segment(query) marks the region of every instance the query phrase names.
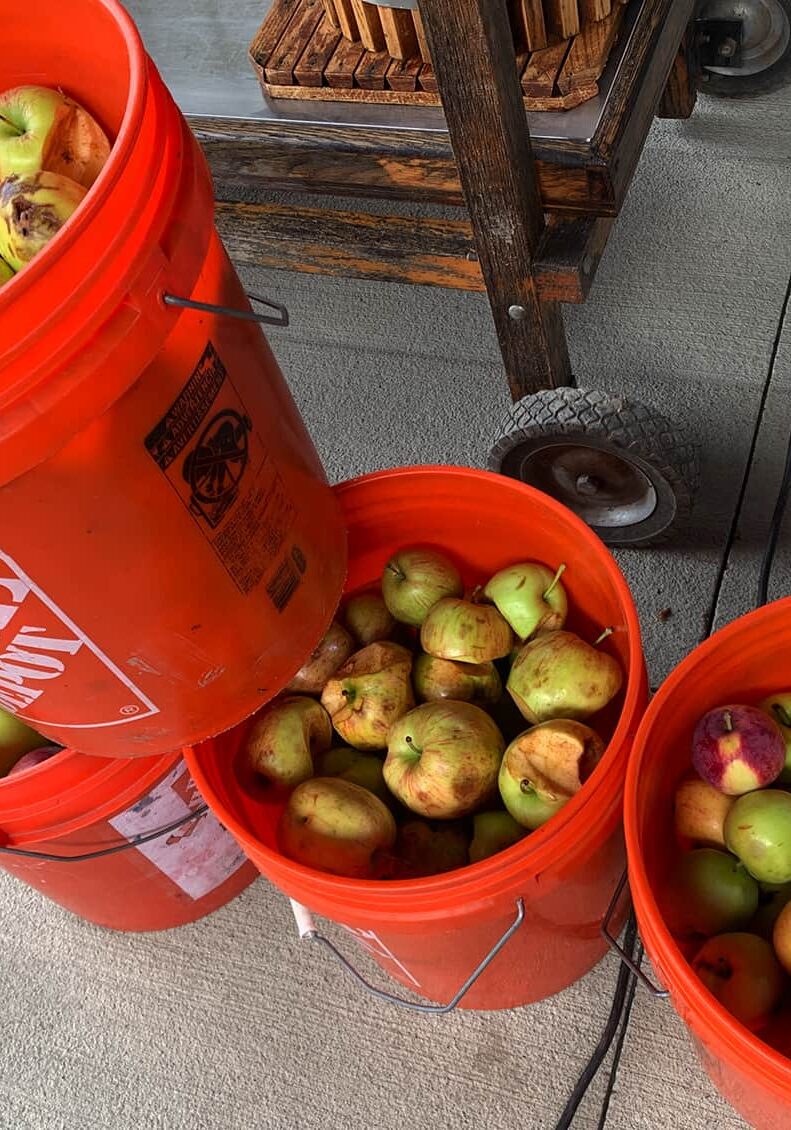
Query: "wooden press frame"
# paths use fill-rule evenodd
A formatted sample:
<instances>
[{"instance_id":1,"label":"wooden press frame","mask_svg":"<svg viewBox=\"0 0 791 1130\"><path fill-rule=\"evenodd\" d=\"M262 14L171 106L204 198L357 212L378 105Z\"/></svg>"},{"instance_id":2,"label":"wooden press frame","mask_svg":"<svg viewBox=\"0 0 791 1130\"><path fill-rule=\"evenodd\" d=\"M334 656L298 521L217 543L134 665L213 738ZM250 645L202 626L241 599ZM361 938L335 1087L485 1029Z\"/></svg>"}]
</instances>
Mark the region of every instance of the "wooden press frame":
<instances>
[{"instance_id":1,"label":"wooden press frame","mask_svg":"<svg viewBox=\"0 0 791 1130\"><path fill-rule=\"evenodd\" d=\"M622 205L654 115L688 117L694 105L697 77L685 35L692 16L693 0L647 0L594 135L589 143L543 140L533 145L526 124L505 0L418 0L447 121L448 136L424 131L296 124L275 120L191 118L191 124L207 153L216 179L219 228L237 262L331 274L487 291L512 399L572 382L560 304L585 301L614 219ZM372 197L466 207L467 218L407 218L333 208L241 203L253 185L346 197Z\"/></svg>"}]
</instances>

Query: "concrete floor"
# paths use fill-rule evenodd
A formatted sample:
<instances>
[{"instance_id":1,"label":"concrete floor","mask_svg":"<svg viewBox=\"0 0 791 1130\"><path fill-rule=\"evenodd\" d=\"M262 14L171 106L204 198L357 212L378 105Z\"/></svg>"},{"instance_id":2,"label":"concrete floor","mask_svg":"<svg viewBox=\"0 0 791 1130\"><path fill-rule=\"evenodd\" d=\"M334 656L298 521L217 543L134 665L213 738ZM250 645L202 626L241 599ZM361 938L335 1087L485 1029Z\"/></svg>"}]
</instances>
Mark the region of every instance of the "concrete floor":
<instances>
[{"instance_id":1,"label":"concrete floor","mask_svg":"<svg viewBox=\"0 0 791 1130\"><path fill-rule=\"evenodd\" d=\"M420 1018L365 998L322 953L297 939L287 901L262 880L216 916L187 929L151 936L116 936L85 925L12 880L0 877L0 997L3 1003L3 1051L0 1057L0 1130L331 1130L454 1130L485 1126L550 1130L604 1023L617 970L611 958L559 997L524 1011ZM791 272L791 106L787 93L743 105L704 100L690 123L656 123L588 305L567 312L570 344L578 381L653 402L699 439L704 453L703 482L692 523L677 542L663 551L622 553L619 558L639 603L654 684L709 631L752 605L763 538L785 454L791 381L791 325L781 325ZM508 405L493 332L484 298L422 289L244 270L249 285L290 307L292 327L271 337L333 480L378 467L414 462L484 463L490 434ZM699 1067L684 1028L671 1009L638 990L608 1120L607 1130L737 1130L745 1124L719 1098ZM791 543L785 535L775 571L774 595L791 591ZM577 1119L580 1130L597 1128L604 1076L599 1078ZM669 606L674 615L660 624L655 613Z\"/></svg>"}]
</instances>

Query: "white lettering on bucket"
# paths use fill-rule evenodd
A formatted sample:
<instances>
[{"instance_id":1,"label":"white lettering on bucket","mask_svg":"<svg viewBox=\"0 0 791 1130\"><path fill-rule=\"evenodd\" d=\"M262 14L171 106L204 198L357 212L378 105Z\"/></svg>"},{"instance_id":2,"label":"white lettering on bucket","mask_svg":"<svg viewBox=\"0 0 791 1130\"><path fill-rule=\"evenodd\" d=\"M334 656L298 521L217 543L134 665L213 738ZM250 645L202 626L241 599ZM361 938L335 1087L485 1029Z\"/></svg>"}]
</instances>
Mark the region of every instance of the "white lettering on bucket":
<instances>
[{"instance_id":1,"label":"white lettering on bucket","mask_svg":"<svg viewBox=\"0 0 791 1130\"><path fill-rule=\"evenodd\" d=\"M191 898L196 901L222 885L248 861L232 837L210 811L166 835L136 847L138 851ZM128 810L108 821L126 840L174 823L201 805L201 797L184 761L180 761L169 775L153 790Z\"/></svg>"},{"instance_id":2,"label":"white lettering on bucket","mask_svg":"<svg viewBox=\"0 0 791 1130\"><path fill-rule=\"evenodd\" d=\"M346 930L354 936L362 947L376 957L388 960L398 967L402 974L414 984L416 988L420 988L420 983L394 955L374 931L344 926Z\"/></svg>"},{"instance_id":3,"label":"white lettering on bucket","mask_svg":"<svg viewBox=\"0 0 791 1130\"><path fill-rule=\"evenodd\" d=\"M157 714L159 709L109 658L26 574L10 557L0 551L0 707L14 714L19 713L32 725L79 729L93 729L121 725ZM102 688L104 721L91 716L90 695L75 695L74 686L82 683ZM88 716L78 720L74 716L82 711Z\"/></svg>"}]
</instances>

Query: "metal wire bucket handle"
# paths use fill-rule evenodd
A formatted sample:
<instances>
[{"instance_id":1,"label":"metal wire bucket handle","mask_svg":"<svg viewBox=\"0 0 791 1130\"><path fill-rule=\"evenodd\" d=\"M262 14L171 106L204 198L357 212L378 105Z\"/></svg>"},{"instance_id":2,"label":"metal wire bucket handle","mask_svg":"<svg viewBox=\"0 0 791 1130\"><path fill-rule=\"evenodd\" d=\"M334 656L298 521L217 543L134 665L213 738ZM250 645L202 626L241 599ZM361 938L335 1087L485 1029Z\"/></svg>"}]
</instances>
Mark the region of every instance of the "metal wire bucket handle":
<instances>
[{"instance_id":1,"label":"metal wire bucket handle","mask_svg":"<svg viewBox=\"0 0 791 1130\"><path fill-rule=\"evenodd\" d=\"M328 950L361 987L377 999L418 1013L430 1015L444 1015L454 1010L460 1002L523 923L525 915L524 904L521 898L516 900L517 913L513 922L475 969L448 1003L444 1005L430 1005L411 1002L380 989L368 982L331 941L317 930L311 912L305 907L294 900L290 900L301 939L319 942Z\"/></svg>"},{"instance_id":2,"label":"metal wire bucket handle","mask_svg":"<svg viewBox=\"0 0 791 1130\"><path fill-rule=\"evenodd\" d=\"M71 856L47 853L0 845L0 855L6 855L45 862L60 862L73 863L84 862L116 854L145 844L178 829L193 820L203 816L208 812L208 805L204 804L166 826L155 831L140 834L130 839L109 847L78 855Z\"/></svg>"},{"instance_id":3,"label":"metal wire bucket handle","mask_svg":"<svg viewBox=\"0 0 791 1130\"><path fill-rule=\"evenodd\" d=\"M657 999L667 999L670 995L669 991L657 987L647 976L640 967L625 951L610 929L610 925L619 901L628 881L628 872L624 870L601 924L600 932L612 950L618 955L621 960L650 992Z\"/></svg>"},{"instance_id":4,"label":"metal wire bucket handle","mask_svg":"<svg viewBox=\"0 0 791 1130\"><path fill-rule=\"evenodd\" d=\"M252 311L202 302L179 296L163 293L162 298L163 303L168 306L211 313L220 316L227 317L285 328L289 326L289 315L285 306L268 300L248 292L248 296L250 300L277 312L277 317Z\"/></svg>"}]
</instances>

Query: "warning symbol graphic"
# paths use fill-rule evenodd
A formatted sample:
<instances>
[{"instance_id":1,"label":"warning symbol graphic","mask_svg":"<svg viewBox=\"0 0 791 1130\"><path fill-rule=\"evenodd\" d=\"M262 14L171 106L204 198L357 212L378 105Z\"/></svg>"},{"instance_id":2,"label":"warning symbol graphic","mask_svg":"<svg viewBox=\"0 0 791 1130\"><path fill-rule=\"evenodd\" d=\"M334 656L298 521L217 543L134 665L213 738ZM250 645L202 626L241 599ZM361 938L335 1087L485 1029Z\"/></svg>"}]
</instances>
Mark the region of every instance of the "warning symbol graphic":
<instances>
[{"instance_id":1,"label":"warning symbol graphic","mask_svg":"<svg viewBox=\"0 0 791 1130\"><path fill-rule=\"evenodd\" d=\"M249 459L248 434L252 428L250 419L236 411L228 409L217 414L205 428L193 449L184 460L183 475L191 490L190 507L192 512L204 518L212 528L216 528L237 497L241 479Z\"/></svg>"}]
</instances>

